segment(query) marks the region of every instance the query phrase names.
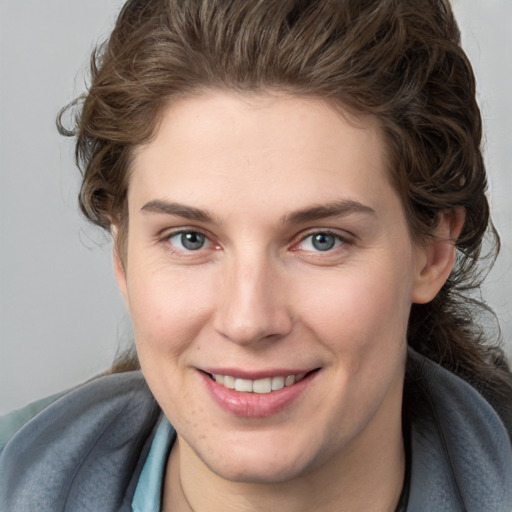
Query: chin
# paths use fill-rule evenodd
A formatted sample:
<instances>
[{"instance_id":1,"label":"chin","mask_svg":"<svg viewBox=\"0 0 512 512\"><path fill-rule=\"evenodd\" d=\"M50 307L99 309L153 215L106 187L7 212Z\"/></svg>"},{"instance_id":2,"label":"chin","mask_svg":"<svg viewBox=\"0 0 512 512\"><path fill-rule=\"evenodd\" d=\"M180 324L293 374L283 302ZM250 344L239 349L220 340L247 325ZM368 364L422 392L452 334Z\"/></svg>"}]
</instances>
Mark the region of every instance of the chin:
<instances>
[{"instance_id":1,"label":"chin","mask_svg":"<svg viewBox=\"0 0 512 512\"><path fill-rule=\"evenodd\" d=\"M286 442L274 441L263 444L255 442L242 446L238 450L236 446L231 445L229 450L211 452L210 450L206 455L198 453L199 458L219 477L232 482L259 484L276 484L286 482L306 474L322 464L324 458L328 458L309 452L307 448L296 446L286 446Z\"/></svg>"},{"instance_id":2,"label":"chin","mask_svg":"<svg viewBox=\"0 0 512 512\"><path fill-rule=\"evenodd\" d=\"M305 465L299 462L283 464L283 462L275 459L268 461L264 461L260 459L241 463L214 465L218 467L210 467L210 469L220 477L226 480L239 483L256 484L277 484L290 481L308 472L307 464Z\"/></svg>"}]
</instances>

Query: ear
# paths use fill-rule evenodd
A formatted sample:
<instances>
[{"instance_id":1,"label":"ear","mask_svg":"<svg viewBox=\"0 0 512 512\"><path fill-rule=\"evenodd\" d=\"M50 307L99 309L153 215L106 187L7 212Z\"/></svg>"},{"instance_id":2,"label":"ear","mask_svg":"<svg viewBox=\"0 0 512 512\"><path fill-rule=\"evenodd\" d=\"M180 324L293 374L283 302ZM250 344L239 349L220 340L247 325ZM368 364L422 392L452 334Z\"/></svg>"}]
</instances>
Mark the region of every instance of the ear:
<instances>
[{"instance_id":1,"label":"ear","mask_svg":"<svg viewBox=\"0 0 512 512\"><path fill-rule=\"evenodd\" d=\"M127 284L125 264L119 254L117 241L118 231L117 226L113 225L111 232L112 236L112 249L113 265L114 275L119 289L126 307L129 312L128 288Z\"/></svg>"},{"instance_id":2,"label":"ear","mask_svg":"<svg viewBox=\"0 0 512 512\"><path fill-rule=\"evenodd\" d=\"M417 249L417 260L411 298L412 302L421 304L430 302L438 293L448 278L453 268L456 250L455 243L463 227L465 218L465 211L463 207L456 207L451 211L441 213L433 237Z\"/></svg>"}]
</instances>

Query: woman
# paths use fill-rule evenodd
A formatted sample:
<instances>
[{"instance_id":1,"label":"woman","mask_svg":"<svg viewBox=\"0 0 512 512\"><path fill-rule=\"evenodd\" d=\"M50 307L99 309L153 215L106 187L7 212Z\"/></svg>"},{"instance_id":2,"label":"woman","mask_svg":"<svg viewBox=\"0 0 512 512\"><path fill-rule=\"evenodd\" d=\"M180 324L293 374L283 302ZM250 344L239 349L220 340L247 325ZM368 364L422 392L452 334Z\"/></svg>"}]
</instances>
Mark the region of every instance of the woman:
<instances>
[{"instance_id":1,"label":"woman","mask_svg":"<svg viewBox=\"0 0 512 512\"><path fill-rule=\"evenodd\" d=\"M78 162L84 172L80 202L86 217L113 233L115 275L133 322L137 355L117 361L110 375L100 377L56 399L9 440L0 457L0 502L6 510L347 510L404 511L428 510L509 511L512 507L510 376L501 353L489 347L473 318L475 305L461 293L476 288L483 236L493 233L486 196L486 178L480 150L481 126L472 71L459 43L459 33L447 1L316 1L179 0L126 3L108 42L93 58L91 87L80 103L76 129Z\"/></svg>"}]
</instances>

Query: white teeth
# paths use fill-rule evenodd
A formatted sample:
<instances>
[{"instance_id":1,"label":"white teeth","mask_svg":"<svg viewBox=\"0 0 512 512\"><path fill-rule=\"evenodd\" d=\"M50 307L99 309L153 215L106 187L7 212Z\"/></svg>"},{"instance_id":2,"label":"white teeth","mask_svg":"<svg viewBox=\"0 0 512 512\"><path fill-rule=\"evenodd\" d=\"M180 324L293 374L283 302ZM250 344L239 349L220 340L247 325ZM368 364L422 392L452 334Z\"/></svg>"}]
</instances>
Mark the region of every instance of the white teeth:
<instances>
[{"instance_id":1,"label":"white teeth","mask_svg":"<svg viewBox=\"0 0 512 512\"><path fill-rule=\"evenodd\" d=\"M256 393L270 393L272 390L272 379L270 378L265 378L263 379L255 380L253 383L253 392Z\"/></svg>"},{"instance_id":2,"label":"white teeth","mask_svg":"<svg viewBox=\"0 0 512 512\"><path fill-rule=\"evenodd\" d=\"M285 382L285 386L289 386L295 383L295 377L294 375L290 375L286 377Z\"/></svg>"},{"instance_id":3,"label":"white teeth","mask_svg":"<svg viewBox=\"0 0 512 512\"><path fill-rule=\"evenodd\" d=\"M278 390L283 388L285 384L285 378L281 376L277 376L279 377L273 377L271 386L273 391Z\"/></svg>"},{"instance_id":4,"label":"white teeth","mask_svg":"<svg viewBox=\"0 0 512 512\"><path fill-rule=\"evenodd\" d=\"M244 392L264 394L279 390L285 387L290 386L304 378L306 374L302 373L297 375L279 376L254 380L238 378L227 375L216 374L212 375L213 379L219 384L229 389L233 389L240 392Z\"/></svg>"},{"instance_id":5,"label":"white teeth","mask_svg":"<svg viewBox=\"0 0 512 512\"><path fill-rule=\"evenodd\" d=\"M235 385L234 389L237 391L246 392L252 392L253 390L253 381L246 379L237 378L235 381Z\"/></svg>"},{"instance_id":6,"label":"white teeth","mask_svg":"<svg viewBox=\"0 0 512 512\"><path fill-rule=\"evenodd\" d=\"M223 384L226 388L231 389L235 389L235 378L231 376L224 376L224 382Z\"/></svg>"}]
</instances>

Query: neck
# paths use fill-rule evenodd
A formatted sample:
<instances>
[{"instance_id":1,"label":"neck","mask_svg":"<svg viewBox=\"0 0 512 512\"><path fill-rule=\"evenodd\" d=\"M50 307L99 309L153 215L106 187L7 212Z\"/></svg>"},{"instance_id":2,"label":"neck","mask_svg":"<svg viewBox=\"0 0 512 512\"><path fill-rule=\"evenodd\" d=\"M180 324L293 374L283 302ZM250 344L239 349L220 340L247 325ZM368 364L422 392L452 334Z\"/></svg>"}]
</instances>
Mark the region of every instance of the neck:
<instances>
[{"instance_id":1,"label":"neck","mask_svg":"<svg viewBox=\"0 0 512 512\"><path fill-rule=\"evenodd\" d=\"M374 510L385 512L393 512L397 505L403 485L405 466L405 455L400 421L395 427L380 433L370 444L366 431L362 433L340 457L333 457L317 468L292 480L270 484L235 482L224 479L209 469L184 440L178 436L168 461L165 480L163 503L163 512L227 512L279 510L283 512L329 511L336 510L352 512Z\"/></svg>"}]
</instances>

